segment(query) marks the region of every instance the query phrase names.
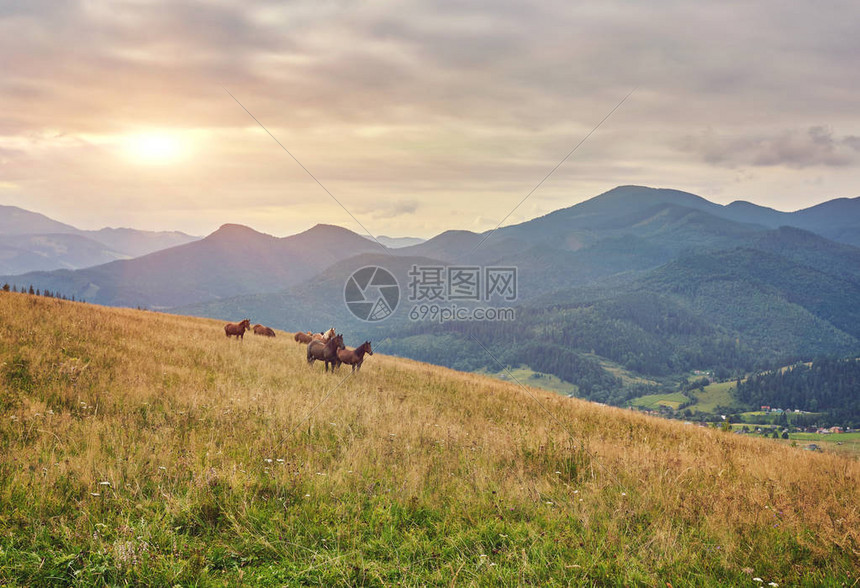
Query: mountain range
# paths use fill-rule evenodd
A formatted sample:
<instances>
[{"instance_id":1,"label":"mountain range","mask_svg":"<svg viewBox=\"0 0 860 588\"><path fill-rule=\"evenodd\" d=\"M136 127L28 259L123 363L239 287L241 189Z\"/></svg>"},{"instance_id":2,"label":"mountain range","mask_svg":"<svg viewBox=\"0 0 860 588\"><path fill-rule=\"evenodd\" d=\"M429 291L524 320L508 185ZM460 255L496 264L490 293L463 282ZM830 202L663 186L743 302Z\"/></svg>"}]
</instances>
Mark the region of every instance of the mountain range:
<instances>
[{"instance_id":1,"label":"mountain range","mask_svg":"<svg viewBox=\"0 0 860 588\"><path fill-rule=\"evenodd\" d=\"M722 206L683 191L624 185L579 204L491 232L446 231L427 241L390 247L339 227L324 225L281 239L238 225L225 225L205 238L138 257L75 270L44 271L0 278L12 284L35 287L105 305L142 306L179 313L230 319L247 317L280 329L321 331L333 325L348 335L348 342L371 339L387 352L468 370L525 365L577 385L582 396L618 403L635 392L631 388L657 386L692 370L714 370L726 377L821 355L860 356L860 198L835 200L789 214L742 201ZM443 324L409 319L412 266L451 266L517 267L517 301L497 304L516 306L515 322L474 321ZM380 323L364 323L351 315L344 302L344 285L352 272L369 264L384 267L398 278L401 304L391 317Z\"/></svg>"},{"instance_id":2,"label":"mountain range","mask_svg":"<svg viewBox=\"0 0 860 588\"><path fill-rule=\"evenodd\" d=\"M105 228L98 230L82 230L40 214L13 206L0 206L0 274L17 274L33 271L47 271L59 269L78 269L102 264L121 259L128 259L191 242L199 238L177 231L161 232L147 231L125 228Z\"/></svg>"}]
</instances>

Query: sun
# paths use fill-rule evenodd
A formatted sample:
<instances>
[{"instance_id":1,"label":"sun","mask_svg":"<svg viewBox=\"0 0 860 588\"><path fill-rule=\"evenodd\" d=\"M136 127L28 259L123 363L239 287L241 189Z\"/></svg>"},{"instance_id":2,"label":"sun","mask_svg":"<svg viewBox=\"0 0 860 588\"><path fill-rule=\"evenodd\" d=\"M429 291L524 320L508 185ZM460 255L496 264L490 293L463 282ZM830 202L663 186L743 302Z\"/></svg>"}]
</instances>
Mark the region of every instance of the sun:
<instances>
[{"instance_id":1,"label":"sun","mask_svg":"<svg viewBox=\"0 0 860 588\"><path fill-rule=\"evenodd\" d=\"M176 133L162 132L145 132L127 136L125 143L125 149L127 157L137 163L149 165L163 165L176 163L182 160L188 152L185 143Z\"/></svg>"}]
</instances>

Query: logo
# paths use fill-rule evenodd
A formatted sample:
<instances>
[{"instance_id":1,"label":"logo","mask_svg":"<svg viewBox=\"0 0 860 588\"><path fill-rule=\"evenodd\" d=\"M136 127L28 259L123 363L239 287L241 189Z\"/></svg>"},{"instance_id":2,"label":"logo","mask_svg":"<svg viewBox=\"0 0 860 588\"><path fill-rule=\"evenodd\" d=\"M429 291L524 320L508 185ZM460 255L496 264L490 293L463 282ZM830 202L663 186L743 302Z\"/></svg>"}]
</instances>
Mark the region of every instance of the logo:
<instances>
[{"instance_id":1,"label":"logo","mask_svg":"<svg viewBox=\"0 0 860 588\"><path fill-rule=\"evenodd\" d=\"M400 286L392 273L382 267L374 266L366 266L355 271L346 282L344 290L344 300L349 311L360 320L368 322L377 322L387 319L396 309L400 299Z\"/></svg>"}]
</instances>

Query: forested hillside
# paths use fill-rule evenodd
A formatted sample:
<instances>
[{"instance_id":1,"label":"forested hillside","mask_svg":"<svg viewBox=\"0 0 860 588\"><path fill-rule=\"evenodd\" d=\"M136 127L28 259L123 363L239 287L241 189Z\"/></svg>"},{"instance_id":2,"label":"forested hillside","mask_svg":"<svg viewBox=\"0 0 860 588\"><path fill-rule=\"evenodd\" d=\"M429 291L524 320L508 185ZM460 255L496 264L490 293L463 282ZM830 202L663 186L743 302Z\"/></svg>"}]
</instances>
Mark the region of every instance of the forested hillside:
<instances>
[{"instance_id":1,"label":"forested hillside","mask_svg":"<svg viewBox=\"0 0 860 588\"><path fill-rule=\"evenodd\" d=\"M853 427L860 427L860 362L856 359L821 359L808 364L799 364L786 369L770 371L753 376L737 383L737 398L743 402L756 406L763 405L814 412L827 412L833 423Z\"/></svg>"}]
</instances>

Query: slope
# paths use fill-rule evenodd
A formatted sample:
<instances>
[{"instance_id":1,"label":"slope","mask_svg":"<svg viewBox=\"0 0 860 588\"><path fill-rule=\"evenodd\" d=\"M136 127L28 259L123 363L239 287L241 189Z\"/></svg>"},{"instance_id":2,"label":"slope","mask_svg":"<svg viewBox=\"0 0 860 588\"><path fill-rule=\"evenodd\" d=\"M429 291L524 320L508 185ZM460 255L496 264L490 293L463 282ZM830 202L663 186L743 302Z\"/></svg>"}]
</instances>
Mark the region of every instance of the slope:
<instances>
[{"instance_id":1,"label":"slope","mask_svg":"<svg viewBox=\"0 0 860 588\"><path fill-rule=\"evenodd\" d=\"M306 367L303 348L284 337L226 341L220 322L0 293L0 448L0 578L13 585L79 584L406 584L743 585L754 576L782 585L850 584L858 573L860 464L834 455L808 453L776 442L744 438L569 399L499 381L375 354L354 377L325 376L320 366Z\"/></svg>"}]
</instances>

